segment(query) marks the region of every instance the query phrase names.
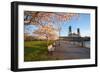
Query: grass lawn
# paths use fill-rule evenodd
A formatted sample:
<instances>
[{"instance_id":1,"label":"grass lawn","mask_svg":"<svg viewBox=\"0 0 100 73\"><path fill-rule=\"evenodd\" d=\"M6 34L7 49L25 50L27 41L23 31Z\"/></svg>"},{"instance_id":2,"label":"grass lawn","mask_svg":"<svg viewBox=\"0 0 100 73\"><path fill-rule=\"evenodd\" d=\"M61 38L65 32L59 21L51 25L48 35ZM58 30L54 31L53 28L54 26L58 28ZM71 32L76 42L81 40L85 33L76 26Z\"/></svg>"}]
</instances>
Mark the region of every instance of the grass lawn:
<instances>
[{"instance_id":1,"label":"grass lawn","mask_svg":"<svg viewBox=\"0 0 100 73\"><path fill-rule=\"evenodd\" d=\"M48 56L47 43L46 41L24 41L24 61L40 61L44 60L42 61L47 60L48 60L52 59ZM49 45L53 43L55 41L49 41L48 44Z\"/></svg>"}]
</instances>

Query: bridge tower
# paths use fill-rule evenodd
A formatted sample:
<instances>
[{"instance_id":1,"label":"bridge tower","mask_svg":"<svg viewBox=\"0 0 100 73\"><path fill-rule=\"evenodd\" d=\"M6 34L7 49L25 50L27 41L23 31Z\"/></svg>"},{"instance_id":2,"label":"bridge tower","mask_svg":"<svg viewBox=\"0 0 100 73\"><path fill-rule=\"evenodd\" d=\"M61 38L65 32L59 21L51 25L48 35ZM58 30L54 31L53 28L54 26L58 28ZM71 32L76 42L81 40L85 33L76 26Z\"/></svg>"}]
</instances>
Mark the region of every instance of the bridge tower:
<instances>
[{"instance_id":1,"label":"bridge tower","mask_svg":"<svg viewBox=\"0 0 100 73\"><path fill-rule=\"evenodd\" d=\"M81 29L77 28L77 33L80 37L80 30Z\"/></svg>"},{"instance_id":2,"label":"bridge tower","mask_svg":"<svg viewBox=\"0 0 100 73\"><path fill-rule=\"evenodd\" d=\"M72 29L70 25L69 28L69 36L72 32Z\"/></svg>"}]
</instances>

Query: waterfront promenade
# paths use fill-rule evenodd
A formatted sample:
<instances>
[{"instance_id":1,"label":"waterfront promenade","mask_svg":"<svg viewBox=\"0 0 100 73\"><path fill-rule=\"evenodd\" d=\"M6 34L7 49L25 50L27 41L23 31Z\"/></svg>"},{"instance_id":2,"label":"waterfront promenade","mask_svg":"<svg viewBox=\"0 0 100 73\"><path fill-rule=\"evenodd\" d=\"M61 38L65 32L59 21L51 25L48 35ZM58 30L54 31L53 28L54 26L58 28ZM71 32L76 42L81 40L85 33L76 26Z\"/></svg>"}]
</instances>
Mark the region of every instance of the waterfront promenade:
<instances>
[{"instance_id":1,"label":"waterfront promenade","mask_svg":"<svg viewBox=\"0 0 100 73\"><path fill-rule=\"evenodd\" d=\"M90 48L87 48L79 46L68 41L61 40L60 43L60 47L59 45L59 41L56 42L56 45L55 50L52 54L51 57L58 59L86 59L90 58Z\"/></svg>"}]
</instances>

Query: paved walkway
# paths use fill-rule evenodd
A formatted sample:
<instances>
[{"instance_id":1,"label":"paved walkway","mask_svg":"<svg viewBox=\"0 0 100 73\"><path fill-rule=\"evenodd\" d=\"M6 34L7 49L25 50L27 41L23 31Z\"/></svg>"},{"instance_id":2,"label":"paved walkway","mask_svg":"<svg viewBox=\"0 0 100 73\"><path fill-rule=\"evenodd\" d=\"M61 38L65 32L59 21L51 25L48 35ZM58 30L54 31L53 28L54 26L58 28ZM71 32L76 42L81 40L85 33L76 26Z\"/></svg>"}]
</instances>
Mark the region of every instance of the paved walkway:
<instances>
[{"instance_id":1,"label":"paved walkway","mask_svg":"<svg viewBox=\"0 0 100 73\"><path fill-rule=\"evenodd\" d=\"M90 50L91 49L87 48L80 47L71 43L67 41L60 41L60 42L60 47L58 43L59 43L58 41L57 43L56 41L56 46L55 50L51 56L57 59L85 59L90 58Z\"/></svg>"}]
</instances>

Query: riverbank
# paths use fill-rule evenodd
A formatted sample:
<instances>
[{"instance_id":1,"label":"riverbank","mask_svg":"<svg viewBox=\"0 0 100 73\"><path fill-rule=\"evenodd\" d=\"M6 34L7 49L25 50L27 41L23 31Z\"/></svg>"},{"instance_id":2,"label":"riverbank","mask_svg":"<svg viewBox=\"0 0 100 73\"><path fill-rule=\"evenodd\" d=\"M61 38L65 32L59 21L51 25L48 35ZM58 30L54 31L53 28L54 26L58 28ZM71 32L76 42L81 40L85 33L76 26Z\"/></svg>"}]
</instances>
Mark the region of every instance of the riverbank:
<instances>
[{"instance_id":1,"label":"riverbank","mask_svg":"<svg viewBox=\"0 0 100 73\"><path fill-rule=\"evenodd\" d=\"M90 58L90 48L82 47L67 41L60 41L60 46L58 41L57 43L56 41L56 46L55 50L52 55L51 57L53 57L57 59L67 59L65 60L70 59L86 59Z\"/></svg>"}]
</instances>

